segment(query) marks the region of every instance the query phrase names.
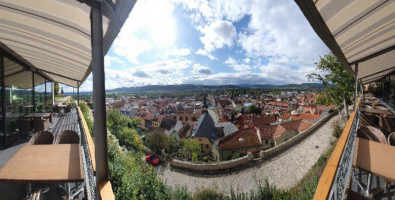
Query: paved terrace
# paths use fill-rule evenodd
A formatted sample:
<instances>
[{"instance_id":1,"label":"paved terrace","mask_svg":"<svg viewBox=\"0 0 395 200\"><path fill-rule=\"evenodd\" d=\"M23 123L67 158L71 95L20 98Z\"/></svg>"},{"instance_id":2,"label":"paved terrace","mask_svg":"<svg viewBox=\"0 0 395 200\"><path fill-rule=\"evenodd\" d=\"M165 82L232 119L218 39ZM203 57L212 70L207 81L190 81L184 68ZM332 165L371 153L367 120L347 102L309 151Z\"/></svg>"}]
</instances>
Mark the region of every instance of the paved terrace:
<instances>
[{"instance_id":1,"label":"paved terrace","mask_svg":"<svg viewBox=\"0 0 395 200\"><path fill-rule=\"evenodd\" d=\"M63 116L59 116L57 113L54 117L53 123L50 126L50 130L54 135L55 139L57 135L64 130L73 130L79 133L78 117L76 111L76 109L72 109L70 114ZM23 199L26 193L25 184L23 183L12 182L8 182L0 181L0 199L5 199L9 200L18 199ZM28 143L29 139L28 134L23 134L19 139L12 144L6 149L0 151L0 169L5 165L20 148ZM57 187L51 187L50 191L44 195L44 199L60 199L62 198L58 195L62 193ZM44 185L43 187L49 187ZM32 188L34 189L35 184Z\"/></svg>"},{"instance_id":2,"label":"paved terrace","mask_svg":"<svg viewBox=\"0 0 395 200\"><path fill-rule=\"evenodd\" d=\"M332 130L331 126L334 121L340 119L341 115L337 114L325 123L319 127L312 133L302 141L277 156L262 163L254 167L250 167L245 169L228 174L214 175L194 175L183 171L171 170L169 166L162 166L155 168L160 177L170 186L187 186L190 192L200 188L216 188L220 191L230 195L231 186L235 192L247 192L258 189L259 180L262 184L266 178L270 183L278 188L288 189L296 185L305 175L317 161L319 157L323 154L330 145L330 141L334 139L331 132Z\"/></svg>"}]
</instances>

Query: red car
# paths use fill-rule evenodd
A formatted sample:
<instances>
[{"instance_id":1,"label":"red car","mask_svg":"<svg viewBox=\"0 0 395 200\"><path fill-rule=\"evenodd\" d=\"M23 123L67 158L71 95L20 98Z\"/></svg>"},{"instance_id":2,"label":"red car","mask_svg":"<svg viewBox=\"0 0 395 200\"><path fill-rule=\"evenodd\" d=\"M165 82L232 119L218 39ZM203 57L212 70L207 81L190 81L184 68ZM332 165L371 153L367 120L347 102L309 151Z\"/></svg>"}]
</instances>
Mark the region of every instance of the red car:
<instances>
[{"instance_id":1,"label":"red car","mask_svg":"<svg viewBox=\"0 0 395 200\"><path fill-rule=\"evenodd\" d=\"M151 155L146 155L146 161L154 166L156 166L160 164L160 162L159 158L155 157L157 156Z\"/></svg>"}]
</instances>

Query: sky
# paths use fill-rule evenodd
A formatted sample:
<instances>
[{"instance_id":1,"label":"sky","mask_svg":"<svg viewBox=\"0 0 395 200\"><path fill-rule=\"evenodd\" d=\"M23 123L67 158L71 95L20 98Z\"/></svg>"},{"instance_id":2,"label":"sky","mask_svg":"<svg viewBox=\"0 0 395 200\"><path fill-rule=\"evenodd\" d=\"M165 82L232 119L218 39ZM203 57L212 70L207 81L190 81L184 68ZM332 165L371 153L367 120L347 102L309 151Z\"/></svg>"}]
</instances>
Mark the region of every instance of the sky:
<instances>
[{"instance_id":1,"label":"sky","mask_svg":"<svg viewBox=\"0 0 395 200\"><path fill-rule=\"evenodd\" d=\"M306 75L315 71L314 63L318 61L320 55L328 54L329 50L316 34L294 1L290 0L217 0L213 1L199 0L138 0L125 23L118 36L113 43L105 58L106 89L110 89L122 87L135 87L147 85L194 84L214 85L236 84L279 84L304 83L308 82ZM81 87L81 91L92 91L92 79L90 75Z\"/></svg>"}]
</instances>

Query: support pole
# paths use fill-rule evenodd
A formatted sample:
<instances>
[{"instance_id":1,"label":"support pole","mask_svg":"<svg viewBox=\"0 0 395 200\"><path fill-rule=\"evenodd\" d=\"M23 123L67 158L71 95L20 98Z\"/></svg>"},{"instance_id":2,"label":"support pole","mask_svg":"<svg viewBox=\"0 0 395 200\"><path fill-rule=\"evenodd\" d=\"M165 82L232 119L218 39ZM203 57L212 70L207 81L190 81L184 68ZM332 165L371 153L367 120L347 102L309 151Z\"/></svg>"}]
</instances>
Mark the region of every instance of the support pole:
<instances>
[{"instance_id":1,"label":"support pole","mask_svg":"<svg viewBox=\"0 0 395 200\"><path fill-rule=\"evenodd\" d=\"M6 146L7 144L7 139L6 120L6 112L5 93L5 86L4 67L4 58L3 54L0 53L0 67L1 85L1 101L2 115L2 119L1 124L3 132L3 141L2 146Z\"/></svg>"},{"instance_id":2,"label":"support pole","mask_svg":"<svg viewBox=\"0 0 395 200\"><path fill-rule=\"evenodd\" d=\"M79 95L79 81L77 81L77 106L79 106L79 100L80 102Z\"/></svg>"},{"instance_id":3,"label":"support pole","mask_svg":"<svg viewBox=\"0 0 395 200\"><path fill-rule=\"evenodd\" d=\"M55 105L55 98L54 85L54 81L52 81L51 84L51 91L52 101L52 105Z\"/></svg>"},{"instance_id":4,"label":"support pole","mask_svg":"<svg viewBox=\"0 0 395 200\"><path fill-rule=\"evenodd\" d=\"M47 103L46 105L47 101L47 81L45 77L45 81L44 83L45 89L44 87L45 90L45 92L44 95L45 93L44 98L44 107L46 107Z\"/></svg>"},{"instance_id":5,"label":"support pole","mask_svg":"<svg viewBox=\"0 0 395 200\"><path fill-rule=\"evenodd\" d=\"M105 78L104 65L103 42L102 14L102 6L101 1L93 1L91 7L91 38L92 60L93 89L94 117L94 130L95 140L96 174L96 180L98 185L100 181L108 180L108 168L107 145L107 135L106 118L105 95ZM100 199L100 195L98 190L96 188L96 198Z\"/></svg>"},{"instance_id":6,"label":"support pole","mask_svg":"<svg viewBox=\"0 0 395 200\"><path fill-rule=\"evenodd\" d=\"M36 111L35 110L36 105L35 104L35 85L34 74L34 70L32 73L32 103L33 107L32 108L32 112Z\"/></svg>"},{"instance_id":7,"label":"support pole","mask_svg":"<svg viewBox=\"0 0 395 200\"><path fill-rule=\"evenodd\" d=\"M357 99L358 83L358 63L356 63L355 66L355 75L354 80L355 78L354 91L354 104L353 109L355 112L356 108Z\"/></svg>"}]
</instances>

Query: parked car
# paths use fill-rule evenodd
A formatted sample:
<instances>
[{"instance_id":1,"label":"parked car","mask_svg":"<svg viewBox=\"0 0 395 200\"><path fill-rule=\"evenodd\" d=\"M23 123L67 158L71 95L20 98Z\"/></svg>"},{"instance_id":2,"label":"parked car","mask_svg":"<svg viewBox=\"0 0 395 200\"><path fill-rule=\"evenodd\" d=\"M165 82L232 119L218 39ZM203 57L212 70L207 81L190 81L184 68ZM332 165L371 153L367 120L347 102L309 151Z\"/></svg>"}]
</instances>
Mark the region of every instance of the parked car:
<instances>
[{"instance_id":1,"label":"parked car","mask_svg":"<svg viewBox=\"0 0 395 200\"><path fill-rule=\"evenodd\" d=\"M160 162L159 158L155 157L157 156L151 155L146 155L146 161L154 166L156 166L160 164Z\"/></svg>"}]
</instances>

